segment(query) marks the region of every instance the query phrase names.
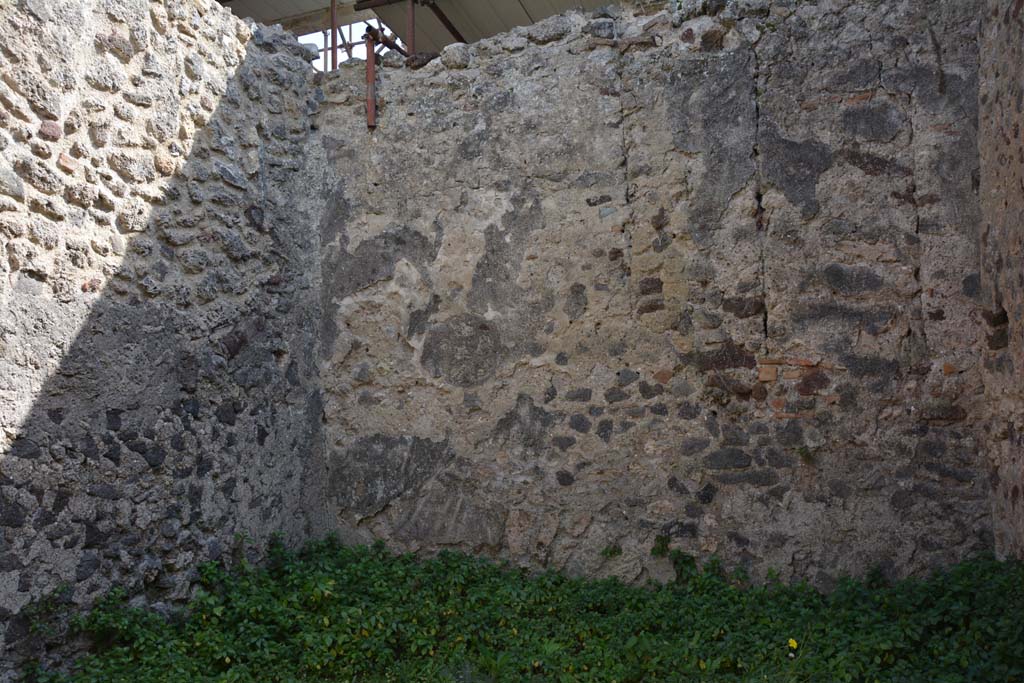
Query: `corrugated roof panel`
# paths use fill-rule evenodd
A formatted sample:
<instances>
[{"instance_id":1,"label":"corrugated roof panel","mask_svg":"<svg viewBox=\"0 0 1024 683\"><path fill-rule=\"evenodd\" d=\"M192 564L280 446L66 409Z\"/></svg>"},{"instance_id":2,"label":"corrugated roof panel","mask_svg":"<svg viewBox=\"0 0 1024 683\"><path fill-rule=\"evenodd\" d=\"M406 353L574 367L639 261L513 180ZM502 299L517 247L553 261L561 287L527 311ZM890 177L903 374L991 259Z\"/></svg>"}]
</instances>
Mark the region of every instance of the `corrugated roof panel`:
<instances>
[{"instance_id":1,"label":"corrugated roof panel","mask_svg":"<svg viewBox=\"0 0 1024 683\"><path fill-rule=\"evenodd\" d=\"M438 52L446 45L455 41L448 34L446 30L429 9L422 7L417 7L416 22L416 50L420 52ZM407 19L407 11L405 3L379 8L374 10L390 30L398 34L404 43L408 44L406 23Z\"/></svg>"},{"instance_id":2,"label":"corrugated roof panel","mask_svg":"<svg viewBox=\"0 0 1024 683\"><path fill-rule=\"evenodd\" d=\"M284 12L291 13L291 3L271 2L267 0L234 0L227 5L236 15L250 18L263 23L272 23L278 21L281 17L285 16Z\"/></svg>"},{"instance_id":3,"label":"corrugated roof panel","mask_svg":"<svg viewBox=\"0 0 1024 683\"><path fill-rule=\"evenodd\" d=\"M551 3L544 0L519 0L520 3L532 19L535 22L557 13L551 6Z\"/></svg>"},{"instance_id":4,"label":"corrugated roof panel","mask_svg":"<svg viewBox=\"0 0 1024 683\"><path fill-rule=\"evenodd\" d=\"M474 12L475 6L466 7L456 2L439 2L438 6L465 37L467 41L474 42L488 34L498 20L486 13ZM477 4L487 6L486 0L482 0Z\"/></svg>"},{"instance_id":5,"label":"corrugated roof panel","mask_svg":"<svg viewBox=\"0 0 1024 683\"><path fill-rule=\"evenodd\" d=\"M515 13L507 11L500 13L495 12L490 0L480 0L468 3L457 0L439 0L438 6L468 42L474 42L484 37L507 30L508 23L505 17L516 17ZM417 28L416 47L418 51L439 51L446 45L457 41L436 17L430 8L423 6L417 6L416 11ZM375 9L379 17L407 43L407 6L403 3Z\"/></svg>"},{"instance_id":6,"label":"corrugated roof panel","mask_svg":"<svg viewBox=\"0 0 1024 683\"><path fill-rule=\"evenodd\" d=\"M525 9L517 2L509 2L505 0L480 0L482 1L468 3L471 8L488 13L496 18L503 28L502 31L508 31L510 27L523 26L531 23Z\"/></svg>"},{"instance_id":7,"label":"corrugated roof panel","mask_svg":"<svg viewBox=\"0 0 1024 683\"><path fill-rule=\"evenodd\" d=\"M292 0L289 4L289 14L285 16L295 16L319 10L324 9L323 0ZM267 4L273 4L271 2Z\"/></svg>"},{"instance_id":8,"label":"corrugated roof panel","mask_svg":"<svg viewBox=\"0 0 1024 683\"><path fill-rule=\"evenodd\" d=\"M262 23L269 24L280 23L285 20L291 18L328 10L330 6L330 0L222 0L223 4L239 17L249 17ZM338 0L339 17L343 18L352 14L355 0Z\"/></svg>"},{"instance_id":9,"label":"corrugated roof panel","mask_svg":"<svg viewBox=\"0 0 1024 683\"><path fill-rule=\"evenodd\" d=\"M480 24L482 29L481 38L491 36L508 30L513 27L531 23L530 19L523 7L516 1L498 0L481 0L477 2L455 2L459 9L464 11L470 16L471 20Z\"/></svg>"},{"instance_id":10,"label":"corrugated roof panel","mask_svg":"<svg viewBox=\"0 0 1024 683\"><path fill-rule=\"evenodd\" d=\"M519 0L533 18L536 21L574 9L596 9L609 4L609 0Z\"/></svg>"},{"instance_id":11,"label":"corrugated roof panel","mask_svg":"<svg viewBox=\"0 0 1024 683\"><path fill-rule=\"evenodd\" d=\"M470 43L573 9L596 9L607 4L610 0L437 0L437 5ZM238 16L248 16L265 23L272 23L329 8L329 0L228 0L227 4ZM429 7L417 5L417 16L416 46L418 51L438 51L455 40ZM407 37L407 4L401 1L394 4L376 8L374 11L389 28L405 41ZM351 15L356 0L339 0L339 22Z\"/></svg>"},{"instance_id":12,"label":"corrugated roof panel","mask_svg":"<svg viewBox=\"0 0 1024 683\"><path fill-rule=\"evenodd\" d=\"M607 0L591 0L584 2L577 0L438 0L438 6L468 41L472 42L501 33L568 10L588 5L598 7L607 4ZM438 51L455 40L427 7L417 5L417 27L416 46L418 51ZM406 37L407 6L403 3L378 8L375 10L384 22L405 41Z\"/></svg>"}]
</instances>

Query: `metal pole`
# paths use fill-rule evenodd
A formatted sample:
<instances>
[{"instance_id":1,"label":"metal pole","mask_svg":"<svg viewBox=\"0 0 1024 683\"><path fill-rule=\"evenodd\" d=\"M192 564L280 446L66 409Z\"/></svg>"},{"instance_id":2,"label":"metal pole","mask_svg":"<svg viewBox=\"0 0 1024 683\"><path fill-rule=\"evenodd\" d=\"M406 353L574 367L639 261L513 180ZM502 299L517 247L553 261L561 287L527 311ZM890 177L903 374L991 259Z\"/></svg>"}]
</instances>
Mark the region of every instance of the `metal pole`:
<instances>
[{"instance_id":1,"label":"metal pole","mask_svg":"<svg viewBox=\"0 0 1024 683\"><path fill-rule=\"evenodd\" d=\"M338 29L337 22L337 0L331 0L330 11L331 33L331 70L337 69L338 64L337 45L337 33Z\"/></svg>"},{"instance_id":2,"label":"metal pole","mask_svg":"<svg viewBox=\"0 0 1024 683\"><path fill-rule=\"evenodd\" d=\"M376 125L376 73L375 69L376 65L376 57L374 41L373 37L368 34L365 38L367 56L366 65L367 107L367 125L370 130L375 129Z\"/></svg>"},{"instance_id":3,"label":"metal pole","mask_svg":"<svg viewBox=\"0 0 1024 683\"><path fill-rule=\"evenodd\" d=\"M415 23L415 0L407 0L407 32L408 38L406 47L409 55L415 54L415 32L416 28Z\"/></svg>"}]
</instances>

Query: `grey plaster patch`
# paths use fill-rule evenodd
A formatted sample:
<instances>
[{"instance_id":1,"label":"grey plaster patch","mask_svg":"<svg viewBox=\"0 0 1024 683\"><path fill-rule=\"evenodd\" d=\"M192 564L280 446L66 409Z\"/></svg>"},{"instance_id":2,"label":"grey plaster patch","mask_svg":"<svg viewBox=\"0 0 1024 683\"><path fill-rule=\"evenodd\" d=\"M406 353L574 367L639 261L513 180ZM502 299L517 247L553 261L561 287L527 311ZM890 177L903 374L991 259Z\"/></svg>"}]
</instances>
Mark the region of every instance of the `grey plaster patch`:
<instances>
[{"instance_id":1,"label":"grey plaster patch","mask_svg":"<svg viewBox=\"0 0 1024 683\"><path fill-rule=\"evenodd\" d=\"M470 314L466 314L432 325L427 331L420 360L424 368L434 377L440 377L457 386L466 387L482 384L493 376L502 358L504 350L499 332L494 324L482 317Z\"/></svg>"},{"instance_id":2,"label":"grey plaster patch","mask_svg":"<svg viewBox=\"0 0 1024 683\"><path fill-rule=\"evenodd\" d=\"M377 513L398 496L415 491L455 457L447 441L438 442L416 437L375 434L357 439L353 444L332 456L330 491L342 509L364 517Z\"/></svg>"},{"instance_id":3,"label":"grey plaster patch","mask_svg":"<svg viewBox=\"0 0 1024 683\"><path fill-rule=\"evenodd\" d=\"M789 201L799 207L801 214L805 219L816 215L820 207L817 197L817 183L820 176L832 166L833 154L829 147L814 139L796 140L784 138L772 124L762 124L759 142L760 157L765 178L771 184L781 190Z\"/></svg>"},{"instance_id":4,"label":"grey plaster patch","mask_svg":"<svg viewBox=\"0 0 1024 683\"><path fill-rule=\"evenodd\" d=\"M693 209L690 216L696 230L715 229L732 197L745 186L754 173L755 113L753 70L753 57L749 51L742 50L718 56L679 62L672 71L667 86L671 101L669 115L674 145L679 151L703 155L704 174L694 192Z\"/></svg>"}]
</instances>

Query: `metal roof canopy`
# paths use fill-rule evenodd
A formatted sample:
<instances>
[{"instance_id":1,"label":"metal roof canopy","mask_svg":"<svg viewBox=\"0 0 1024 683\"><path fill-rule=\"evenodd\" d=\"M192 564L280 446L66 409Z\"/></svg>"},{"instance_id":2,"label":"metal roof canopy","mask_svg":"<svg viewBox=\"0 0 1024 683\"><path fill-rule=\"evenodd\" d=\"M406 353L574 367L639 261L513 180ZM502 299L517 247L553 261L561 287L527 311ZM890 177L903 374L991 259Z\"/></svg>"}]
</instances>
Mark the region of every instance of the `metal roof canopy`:
<instances>
[{"instance_id":1,"label":"metal roof canopy","mask_svg":"<svg viewBox=\"0 0 1024 683\"><path fill-rule=\"evenodd\" d=\"M330 30L330 0L217 0L223 5L231 9L233 13L242 18L250 18L265 25L281 24L283 28L298 35ZM355 9L356 0L337 0L337 23L342 26L375 18L373 11L359 11Z\"/></svg>"},{"instance_id":2,"label":"metal roof canopy","mask_svg":"<svg viewBox=\"0 0 1024 683\"><path fill-rule=\"evenodd\" d=\"M433 2L416 0L415 45L418 52L438 52L445 46L457 41L450 30L444 26L439 16L446 17L467 42L472 42L573 9L593 10L608 4L610 0L437 0ZM330 0L219 0L239 16L251 18L265 24L280 23L286 29L300 35L330 29ZM340 26L377 17L406 44L410 44L407 17L408 0L336 0L337 21ZM430 5L436 5L439 13L432 11Z\"/></svg>"}]
</instances>

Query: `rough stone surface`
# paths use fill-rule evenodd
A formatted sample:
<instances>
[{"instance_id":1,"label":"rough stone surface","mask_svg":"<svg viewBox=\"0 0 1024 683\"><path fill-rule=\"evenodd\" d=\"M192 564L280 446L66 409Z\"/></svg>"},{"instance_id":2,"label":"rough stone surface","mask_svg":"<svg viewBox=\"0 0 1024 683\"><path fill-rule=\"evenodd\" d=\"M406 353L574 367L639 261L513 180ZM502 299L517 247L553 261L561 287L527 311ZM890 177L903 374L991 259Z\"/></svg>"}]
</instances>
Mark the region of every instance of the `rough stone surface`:
<instances>
[{"instance_id":1,"label":"rough stone surface","mask_svg":"<svg viewBox=\"0 0 1024 683\"><path fill-rule=\"evenodd\" d=\"M309 128L310 67L289 35L248 26L210 0L50 0L44 3L2 3L0 10L0 198L13 200L0 206L0 551L0 681L21 655L39 655L42 638L29 628L29 606L55 594L72 603L86 603L116 583L163 601L188 597L195 565L233 549L237 533L263 544L278 530L297 542L306 536L307 462L316 456L320 413L316 381L317 277L316 224L295 201Z\"/></svg>"},{"instance_id":2,"label":"rough stone surface","mask_svg":"<svg viewBox=\"0 0 1024 683\"><path fill-rule=\"evenodd\" d=\"M1017 369L1024 362L1022 290L1021 1L980 0L650 2L557 17L470 45L451 46L420 68L381 68L379 127L366 130L364 70L357 60L326 76L313 74L309 51L281 31L240 22L213 0L26 0L0 8L0 590L0 642L17 658L39 644L25 616L44 598L84 605L117 582L149 601L187 598L196 562L232 556L237 533L261 543L277 531L294 543L331 531L352 542L380 539L405 550L459 549L580 574L639 580L671 577L670 563L649 553L659 536L686 552L829 587L837 576L879 566L891 575L920 573L996 545L1008 555L1024 548L1021 445L1024 409ZM979 120L979 31L985 24Z\"/></svg>"},{"instance_id":3,"label":"rough stone surface","mask_svg":"<svg viewBox=\"0 0 1024 683\"><path fill-rule=\"evenodd\" d=\"M680 13L628 7L587 16L576 13L447 52L420 71L382 70L380 126L366 136L361 65L349 65L324 79L326 103L316 116L322 184L329 189L322 209L324 338L321 375L330 477L328 525L354 540L380 538L408 551L454 547L577 573L641 579L669 575L668 563L648 553L658 535L687 552L718 555L761 576L770 568L828 586L835 577L879 565L895 575L922 571L992 546L988 479L974 425L981 404L977 293L962 284L978 272L977 123L978 7L975 2L837 2L721 3ZM388 449L367 472L368 453ZM615 545L624 552L607 559L600 550Z\"/></svg>"},{"instance_id":4,"label":"rough stone surface","mask_svg":"<svg viewBox=\"0 0 1024 683\"><path fill-rule=\"evenodd\" d=\"M1024 363L1024 282L1021 267L1024 256L1024 79L1024 3L1008 0L989 0L986 7L980 76L981 140L980 144L983 227L981 238L985 308L978 323L983 333L984 373L987 404L984 440L990 457L996 549L1003 555L1024 558L1024 386L1020 380ZM978 290L978 279L964 280L964 289Z\"/></svg>"}]
</instances>

